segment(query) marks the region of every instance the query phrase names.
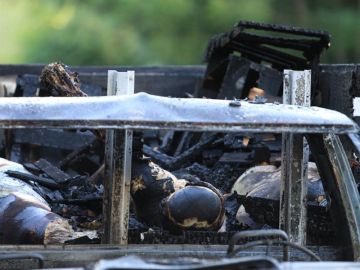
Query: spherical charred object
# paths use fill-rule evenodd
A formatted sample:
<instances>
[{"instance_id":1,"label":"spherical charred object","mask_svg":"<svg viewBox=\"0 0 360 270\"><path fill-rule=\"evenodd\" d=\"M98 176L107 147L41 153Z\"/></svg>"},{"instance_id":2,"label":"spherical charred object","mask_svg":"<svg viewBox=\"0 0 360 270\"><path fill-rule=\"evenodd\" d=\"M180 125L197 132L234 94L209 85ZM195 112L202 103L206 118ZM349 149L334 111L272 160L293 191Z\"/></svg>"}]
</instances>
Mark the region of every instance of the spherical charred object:
<instances>
[{"instance_id":1,"label":"spherical charred object","mask_svg":"<svg viewBox=\"0 0 360 270\"><path fill-rule=\"evenodd\" d=\"M189 185L175 192L163 200L161 205L163 214L167 221L167 226L171 229L195 229L216 230L220 228L224 220L224 201L222 196L218 190L209 184L202 182L195 185Z\"/></svg>"},{"instance_id":2,"label":"spherical charred object","mask_svg":"<svg viewBox=\"0 0 360 270\"><path fill-rule=\"evenodd\" d=\"M187 181L181 179L177 179L174 175L147 159L141 160L134 160L132 168L131 194L135 208L137 218L142 222L144 222L149 225L162 226L163 222L163 216L161 213L160 204L162 200L187 184Z\"/></svg>"}]
</instances>

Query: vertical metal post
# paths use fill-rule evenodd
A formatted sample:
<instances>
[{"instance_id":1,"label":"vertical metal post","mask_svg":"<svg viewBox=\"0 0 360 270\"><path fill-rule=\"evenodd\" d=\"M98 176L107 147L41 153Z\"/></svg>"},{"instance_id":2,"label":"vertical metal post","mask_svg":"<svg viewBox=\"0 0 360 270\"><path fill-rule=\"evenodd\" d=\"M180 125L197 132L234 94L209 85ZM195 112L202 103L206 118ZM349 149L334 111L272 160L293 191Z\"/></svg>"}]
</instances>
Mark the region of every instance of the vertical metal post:
<instances>
[{"instance_id":1,"label":"vertical metal post","mask_svg":"<svg viewBox=\"0 0 360 270\"><path fill-rule=\"evenodd\" d=\"M280 205L280 228L288 233L290 242L291 241L301 245L306 245L306 231L307 213L306 209L307 191L307 174L309 153L309 149L306 141L301 134L282 133L282 163ZM284 70L284 78L283 103L287 104L305 106L310 106L311 98L311 70L300 71Z\"/></svg>"},{"instance_id":2,"label":"vertical metal post","mask_svg":"<svg viewBox=\"0 0 360 270\"><path fill-rule=\"evenodd\" d=\"M103 210L103 214L104 234L102 240L103 244L127 244L128 236L129 209L130 199L131 162L132 150L132 130L107 130L105 146L105 178L104 187ZM125 95L134 93L134 71L120 72L108 70L108 82L107 95Z\"/></svg>"}]
</instances>

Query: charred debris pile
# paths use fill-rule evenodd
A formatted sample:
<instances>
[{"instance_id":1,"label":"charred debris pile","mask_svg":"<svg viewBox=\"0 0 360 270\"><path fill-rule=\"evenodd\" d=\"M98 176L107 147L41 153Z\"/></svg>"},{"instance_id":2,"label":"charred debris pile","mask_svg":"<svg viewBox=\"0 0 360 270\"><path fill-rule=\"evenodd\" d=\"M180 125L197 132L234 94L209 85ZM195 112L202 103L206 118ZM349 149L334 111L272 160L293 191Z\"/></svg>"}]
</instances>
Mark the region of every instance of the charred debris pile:
<instances>
[{"instance_id":1,"label":"charred debris pile","mask_svg":"<svg viewBox=\"0 0 360 270\"><path fill-rule=\"evenodd\" d=\"M129 243L172 243L227 244L230 235L237 231L250 228L277 228L279 211L281 135L271 134L202 133L173 131L136 131L134 135L131 188L132 203L130 208L129 233ZM0 232L0 243L6 244L91 243L100 243L102 231L102 204L104 173L104 130L6 130L2 155L5 159L0 160L0 172L5 184L0 190ZM240 21L231 31L214 36L209 43L205 55L207 66L202 84L189 97L202 97L234 100L231 106L239 106L239 99L247 99L252 103L281 102L282 74L283 69L312 69L312 88L316 89L319 58L322 51L329 46L329 36L326 32L276 25L271 25ZM19 77L15 96L86 96L78 75L59 63L53 63L44 68L40 77ZM310 162L308 207L309 211L308 231L310 240L325 242L334 232L326 207L326 198L315 166ZM28 218L20 224L17 220L24 215ZM316 102L316 90L312 99Z\"/></svg>"}]
</instances>

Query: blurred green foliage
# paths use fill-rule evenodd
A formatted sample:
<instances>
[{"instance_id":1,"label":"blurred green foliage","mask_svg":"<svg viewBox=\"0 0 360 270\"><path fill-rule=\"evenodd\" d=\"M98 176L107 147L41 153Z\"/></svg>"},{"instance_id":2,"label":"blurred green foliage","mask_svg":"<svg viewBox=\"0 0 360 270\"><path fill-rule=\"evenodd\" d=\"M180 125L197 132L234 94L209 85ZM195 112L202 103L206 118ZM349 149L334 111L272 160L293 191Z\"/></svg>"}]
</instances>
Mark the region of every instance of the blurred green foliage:
<instances>
[{"instance_id":1,"label":"blurred green foliage","mask_svg":"<svg viewBox=\"0 0 360 270\"><path fill-rule=\"evenodd\" d=\"M332 34L332 47L324 54L323 62L337 63L352 62L360 62L360 0L290 0L286 1L276 0L112 0L50 0L0 0L0 63L46 63L57 60L73 65L142 65L165 64L200 64L208 39L214 34L227 31L239 20L250 20L273 23L281 23L327 30Z\"/></svg>"}]
</instances>

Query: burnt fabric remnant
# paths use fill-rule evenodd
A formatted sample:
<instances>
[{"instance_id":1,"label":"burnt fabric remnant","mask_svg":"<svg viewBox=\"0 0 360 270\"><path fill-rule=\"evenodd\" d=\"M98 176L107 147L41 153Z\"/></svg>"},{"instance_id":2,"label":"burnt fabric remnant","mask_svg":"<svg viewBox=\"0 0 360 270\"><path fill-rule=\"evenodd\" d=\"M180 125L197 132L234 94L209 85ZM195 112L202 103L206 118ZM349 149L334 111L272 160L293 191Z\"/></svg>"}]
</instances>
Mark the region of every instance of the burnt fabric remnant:
<instances>
[{"instance_id":1,"label":"burnt fabric remnant","mask_svg":"<svg viewBox=\"0 0 360 270\"><path fill-rule=\"evenodd\" d=\"M7 244L56 244L71 243L78 238L86 238L91 243L99 243L97 230L101 227L101 213L102 191L101 186L97 186L87 182L88 177L77 175L72 177L44 159L22 165L0 158L0 174L1 178L0 199L0 229L2 233L0 237L0 243Z\"/></svg>"},{"instance_id":2,"label":"burnt fabric remnant","mask_svg":"<svg viewBox=\"0 0 360 270\"><path fill-rule=\"evenodd\" d=\"M0 201L0 244L57 244L64 243L65 241L74 237L74 232L68 221L60 216L52 212L48 204L31 186L25 182L7 175L5 171L9 170L27 172L22 165L8 161L4 159L0 159L0 174L1 178Z\"/></svg>"}]
</instances>

